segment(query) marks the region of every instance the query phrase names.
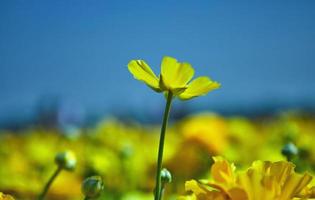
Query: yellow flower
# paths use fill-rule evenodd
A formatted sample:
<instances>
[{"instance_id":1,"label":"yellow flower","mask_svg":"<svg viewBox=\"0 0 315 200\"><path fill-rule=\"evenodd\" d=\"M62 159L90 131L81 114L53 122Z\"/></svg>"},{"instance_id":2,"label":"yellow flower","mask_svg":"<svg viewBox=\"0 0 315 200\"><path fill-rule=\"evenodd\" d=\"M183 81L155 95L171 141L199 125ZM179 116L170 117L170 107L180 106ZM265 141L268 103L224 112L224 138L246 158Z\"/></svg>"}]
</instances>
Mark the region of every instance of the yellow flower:
<instances>
[{"instance_id":1,"label":"yellow flower","mask_svg":"<svg viewBox=\"0 0 315 200\"><path fill-rule=\"evenodd\" d=\"M215 114L207 113L200 113L202 114L195 115L187 118L182 122L180 127L180 131L183 135L186 142L196 143L207 149L209 154L213 155L217 155L223 152L223 150L227 147L228 141L228 129L227 124L222 117L216 116Z\"/></svg>"},{"instance_id":2,"label":"yellow flower","mask_svg":"<svg viewBox=\"0 0 315 200\"><path fill-rule=\"evenodd\" d=\"M6 195L0 192L0 200L14 200L14 198L12 196L8 195Z\"/></svg>"},{"instance_id":3,"label":"yellow flower","mask_svg":"<svg viewBox=\"0 0 315 200\"><path fill-rule=\"evenodd\" d=\"M305 199L314 197L314 188L310 188L308 186L312 179L310 175L306 173L302 175L294 172L294 166L292 163L284 161L274 162L268 162L258 161L254 162L250 168L243 172L235 172L235 168L233 164L229 164L227 161L220 157L214 157L215 162L211 169L212 180L194 181L196 180L187 181L185 185L185 189L194 193L187 197L181 197L181 199L212 200L280 200Z\"/></svg>"},{"instance_id":4,"label":"yellow flower","mask_svg":"<svg viewBox=\"0 0 315 200\"><path fill-rule=\"evenodd\" d=\"M194 74L194 70L190 64L185 62L181 63L174 58L166 56L162 59L161 68L161 73L158 78L147 63L143 60L133 60L128 63L128 69L133 75L135 79L142 81L155 91L158 92L170 92L174 95L178 96L181 100L186 100L206 94L210 91L219 88L220 84L214 81L207 77L203 76L197 78L189 83L192 78Z\"/></svg>"}]
</instances>

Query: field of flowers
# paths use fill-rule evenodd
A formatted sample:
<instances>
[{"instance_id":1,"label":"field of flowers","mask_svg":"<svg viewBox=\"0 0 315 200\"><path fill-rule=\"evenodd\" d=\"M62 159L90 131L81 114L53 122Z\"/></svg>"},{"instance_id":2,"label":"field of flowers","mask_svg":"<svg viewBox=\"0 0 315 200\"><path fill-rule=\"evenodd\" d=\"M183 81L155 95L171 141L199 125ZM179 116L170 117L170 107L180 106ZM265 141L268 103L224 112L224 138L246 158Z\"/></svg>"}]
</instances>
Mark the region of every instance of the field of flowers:
<instances>
[{"instance_id":1,"label":"field of flowers","mask_svg":"<svg viewBox=\"0 0 315 200\"><path fill-rule=\"evenodd\" d=\"M77 0L73 1L61 0L54 1L32 0L0 0L0 200L308 200L315 199L315 78L315 0L300 1L294 0L266 1L218 1L212 0L187 1L107 0L95 1Z\"/></svg>"},{"instance_id":2,"label":"field of flowers","mask_svg":"<svg viewBox=\"0 0 315 200\"><path fill-rule=\"evenodd\" d=\"M0 138L0 190L4 193L12 194L17 199L34 199L40 192L43 186L56 167L54 163L54 157L57 152L71 149L77 157L77 168L72 172L63 171L56 179L52 185L48 194L49 199L82 199L81 184L85 177L98 174L104 179L104 190L100 199L152 199L154 184L154 177L159 131L159 125L143 125L136 123L128 123L112 118L106 118L95 127L80 129L79 133L70 136L55 129L48 129L37 127L17 132L1 131ZM202 113L189 116L170 124L166 138L164 161L164 165L172 174L172 183L167 185L165 197L169 199L175 199L181 195L185 194L185 181L210 178L210 166L213 162L212 156L220 155L229 161L234 162L237 169L247 169L254 160L263 160L275 161L286 160L281 151L286 144L290 142L294 143L298 149L298 154L292 158L298 172L308 171L312 174L315 170L315 158L313 141L315 126L315 116L294 112L287 112L273 116L262 118L251 119L239 116L231 117L224 117L211 113Z\"/></svg>"},{"instance_id":3,"label":"field of flowers","mask_svg":"<svg viewBox=\"0 0 315 200\"><path fill-rule=\"evenodd\" d=\"M0 200L13 199L12 195L17 199L65 199L148 200L154 196L155 200L169 199L190 200L275 200L306 199L315 197L315 187L312 181L312 175L315 170L315 158L313 140L315 125L314 115L293 111L265 117L248 118L240 116L226 117L207 112L191 115L167 125L173 99L187 100L204 95L211 91L220 87L219 83L205 76L198 77L191 81L195 71L189 63L179 62L174 58L165 56L161 64L161 72L158 77L144 60L131 60L127 66L134 78L144 83L156 92L164 94L166 101L162 124L145 125L134 122L127 122L112 118L106 118L95 126L82 128L69 132L64 132L57 128L38 126L13 132L4 130L0 132L0 192Z\"/></svg>"}]
</instances>

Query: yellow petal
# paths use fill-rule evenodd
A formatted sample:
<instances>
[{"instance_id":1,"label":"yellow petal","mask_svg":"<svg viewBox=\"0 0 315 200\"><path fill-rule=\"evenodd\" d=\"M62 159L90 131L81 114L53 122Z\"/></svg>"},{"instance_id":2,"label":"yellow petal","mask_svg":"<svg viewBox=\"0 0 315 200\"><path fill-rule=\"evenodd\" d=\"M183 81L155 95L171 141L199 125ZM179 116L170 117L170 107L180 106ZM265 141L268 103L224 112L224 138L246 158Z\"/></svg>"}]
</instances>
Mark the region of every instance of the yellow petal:
<instances>
[{"instance_id":1,"label":"yellow petal","mask_svg":"<svg viewBox=\"0 0 315 200\"><path fill-rule=\"evenodd\" d=\"M297 174L293 173L295 174L291 174L286 181L283 187L283 190L280 198L278 199L283 200L290 199L297 196L305 189L307 185L311 182L312 178L309 174L299 175L301 174Z\"/></svg>"},{"instance_id":2,"label":"yellow petal","mask_svg":"<svg viewBox=\"0 0 315 200\"><path fill-rule=\"evenodd\" d=\"M197 198L195 194L189 194L191 195L181 196L176 199L178 200L197 200Z\"/></svg>"},{"instance_id":3,"label":"yellow petal","mask_svg":"<svg viewBox=\"0 0 315 200\"><path fill-rule=\"evenodd\" d=\"M229 163L221 157L217 156L218 157L213 157L213 160L216 162L212 165L211 170L211 175L216 182L221 183L225 185L227 185L234 182L235 180L234 173L235 167L234 165Z\"/></svg>"},{"instance_id":4,"label":"yellow petal","mask_svg":"<svg viewBox=\"0 0 315 200\"><path fill-rule=\"evenodd\" d=\"M8 195L6 195L0 192L0 200L14 200L14 198L12 196Z\"/></svg>"},{"instance_id":5,"label":"yellow petal","mask_svg":"<svg viewBox=\"0 0 315 200\"><path fill-rule=\"evenodd\" d=\"M187 191L191 191L195 194L197 195L201 194L205 194L207 193L207 189L206 191L203 187L200 186L198 182L194 180L189 180L191 181L186 181L185 186L185 190Z\"/></svg>"},{"instance_id":6,"label":"yellow petal","mask_svg":"<svg viewBox=\"0 0 315 200\"><path fill-rule=\"evenodd\" d=\"M248 196L246 192L245 193L244 189L237 187L233 187L235 188L231 188L228 192L229 195L231 199L236 200L248 200Z\"/></svg>"},{"instance_id":7,"label":"yellow petal","mask_svg":"<svg viewBox=\"0 0 315 200\"><path fill-rule=\"evenodd\" d=\"M128 63L128 69L133 75L135 79L142 81L145 83L154 90L158 92L161 92L161 90L159 86L159 80L152 70L147 64L145 61L141 60L133 60Z\"/></svg>"},{"instance_id":8,"label":"yellow petal","mask_svg":"<svg viewBox=\"0 0 315 200\"><path fill-rule=\"evenodd\" d=\"M207 77L203 76L204 77L199 77L194 80L189 84L187 89L182 93L179 96L180 99L185 100L186 100L203 95L205 95L210 91L211 91L220 87L220 84L217 82L213 81Z\"/></svg>"},{"instance_id":9,"label":"yellow petal","mask_svg":"<svg viewBox=\"0 0 315 200\"><path fill-rule=\"evenodd\" d=\"M179 63L175 58L169 57L167 57L167 56L163 58L161 65L161 87L163 87L167 90L171 90L172 91L176 89L186 89L187 86L186 86L189 81L190 81L194 74L194 70L189 63Z\"/></svg>"},{"instance_id":10,"label":"yellow petal","mask_svg":"<svg viewBox=\"0 0 315 200\"><path fill-rule=\"evenodd\" d=\"M200 200L229 200L228 195L222 190L223 191L210 190L210 188L207 188L206 185L205 185L194 180L189 180L191 181L186 181L185 186L185 190L189 192L189 191L193 192L193 196L190 197L195 197L195 199ZM245 200L247 199L243 199L241 200Z\"/></svg>"},{"instance_id":11,"label":"yellow petal","mask_svg":"<svg viewBox=\"0 0 315 200\"><path fill-rule=\"evenodd\" d=\"M300 192L301 193L297 195L297 197L305 199L310 198L315 198L315 186L311 187L306 187Z\"/></svg>"}]
</instances>

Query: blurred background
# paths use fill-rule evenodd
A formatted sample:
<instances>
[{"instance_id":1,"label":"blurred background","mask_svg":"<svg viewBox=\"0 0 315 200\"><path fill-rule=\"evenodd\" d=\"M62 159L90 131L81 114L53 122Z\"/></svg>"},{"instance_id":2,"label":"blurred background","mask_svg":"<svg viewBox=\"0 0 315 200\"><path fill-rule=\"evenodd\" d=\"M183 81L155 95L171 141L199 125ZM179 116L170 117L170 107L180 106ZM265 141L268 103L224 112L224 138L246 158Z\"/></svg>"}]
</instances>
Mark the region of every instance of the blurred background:
<instances>
[{"instance_id":1,"label":"blurred background","mask_svg":"<svg viewBox=\"0 0 315 200\"><path fill-rule=\"evenodd\" d=\"M0 157L1 161L0 170L0 190L11 193L23 199L33 198L51 173L54 155L58 150L71 149L80 154L81 165L75 175L69 174L57 184L51 194L52 199L80 198L79 184L84 176L96 174L102 174L107 181L107 199L151 198L152 182L159 128L165 101L162 95L153 92L144 85L134 79L127 69L127 63L132 59L144 59L158 75L162 56L167 55L192 64L197 76L206 75L222 84L221 89L212 92L206 96L189 101L175 101L172 109L169 142L166 158L167 165L177 177L169 195L183 191L184 180L205 176L211 164L210 155L223 155L241 166L249 164L256 159L286 159L281 154L281 148L289 141L298 146L305 157L296 162L300 169L313 169L310 139L314 136L315 86L314 73L315 53L315 2L310 0L250 1L155 1L136 0L132 1L111 0L101 1L76 1L2 0L0 4L0 130ZM149 148L145 153L137 149L144 136ZM187 162L187 169L179 170L176 163L184 163ZM72 184L77 190L65 191L64 185ZM254 149L257 153L241 157ZM192 146L191 151L186 150L187 145ZM126 170L134 172L126 175ZM258 152L257 145L262 146Z\"/></svg>"}]
</instances>

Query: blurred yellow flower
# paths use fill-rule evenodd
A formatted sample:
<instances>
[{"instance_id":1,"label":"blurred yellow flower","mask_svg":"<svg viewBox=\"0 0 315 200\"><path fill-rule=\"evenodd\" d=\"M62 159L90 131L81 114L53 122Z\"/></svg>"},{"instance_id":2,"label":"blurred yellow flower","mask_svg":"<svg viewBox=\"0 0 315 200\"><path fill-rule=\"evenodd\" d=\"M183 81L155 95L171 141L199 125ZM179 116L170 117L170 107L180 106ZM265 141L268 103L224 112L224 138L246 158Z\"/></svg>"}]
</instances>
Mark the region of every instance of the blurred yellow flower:
<instances>
[{"instance_id":1,"label":"blurred yellow flower","mask_svg":"<svg viewBox=\"0 0 315 200\"><path fill-rule=\"evenodd\" d=\"M278 200L305 199L314 197L314 189L307 187L313 178L310 175L306 173L302 175L294 172L294 166L291 162L281 161L277 162L259 161L254 162L250 168L243 172L235 172L235 168L233 164L229 164L227 161L220 157L214 157L215 162L211 169L212 180L206 180L198 181L192 180L186 182L185 187L186 191L191 191L194 193L188 196L180 197L180 199L213 200Z\"/></svg>"},{"instance_id":2,"label":"blurred yellow flower","mask_svg":"<svg viewBox=\"0 0 315 200\"><path fill-rule=\"evenodd\" d=\"M205 147L208 151L208 153L212 155L216 155L222 153L226 147L228 143L228 128L226 123L223 118L211 113L200 113L202 114L195 115L187 118L181 122L180 131L184 135L184 140L197 143L201 146Z\"/></svg>"},{"instance_id":3,"label":"blurred yellow flower","mask_svg":"<svg viewBox=\"0 0 315 200\"><path fill-rule=\"evenodd\" d=\"M6 195L0 192L0 200L14 200L14 198L12 196L8 195Z\"/></svg>"},{"instance_id":4,"label":"blurred yellow flower","mask_svg":"<svg viewBox=\"0 0 315 200\"><path fill-rule=\"evenodd\" d=\"M158 92L165 92L170 91L173 95L178 96L181 100L186 100L206 94L210 91L219 88L220 84L212 80L205 76L199 77L189 83L192 78L194 74L194 70L190 64L185 62L181 63L174 58L166 56L162 59L161 68L161 73L158 78L147 63L143 60L133 60L128 63L128 69L133 75L135 79L142 81L155 91Z\"/></svg>"}]
</instances>

